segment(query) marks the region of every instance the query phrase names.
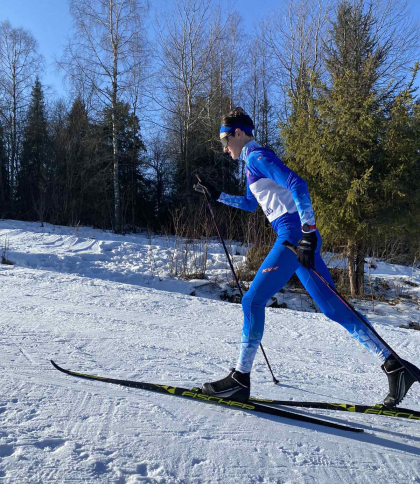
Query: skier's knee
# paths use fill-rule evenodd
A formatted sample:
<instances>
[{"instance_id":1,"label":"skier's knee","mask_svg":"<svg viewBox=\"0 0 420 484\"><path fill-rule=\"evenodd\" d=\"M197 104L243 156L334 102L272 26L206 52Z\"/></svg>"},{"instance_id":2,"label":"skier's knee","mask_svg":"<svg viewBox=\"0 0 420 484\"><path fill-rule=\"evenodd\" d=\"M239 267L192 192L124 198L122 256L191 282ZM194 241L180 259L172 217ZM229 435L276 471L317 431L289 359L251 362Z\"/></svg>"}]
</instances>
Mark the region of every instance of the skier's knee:
<instances>
[{"instance_id":1,"label":"skier's knee","mask_svg":"<svg viewBox=\"0 0 420 484\"><path fill-rule=\"evenodd\" d=\"M255 293L249 291L243 296L242 301L242 308L245 310L255 308L261 308L261 307L265 308L265 306L268 300L267 301L263 301L259 300L262 298L257 298Z\"/></svg>"},{"instance_id":2,"label":"skier's knee","mask_svg":"<svg viewBox=\"0 0 420 484\"><path fill-rule=\"evenodd\" d=\"M329 306L321 308L322 311L325 316L330 319L336 322L340 322L339 321L337 317L337 314L335 310Z\"/></svg>"},{"instance_id":3,"label":"skier's knee","mask_svg":"<svg viewBox=\"0 0 420 484\"><path fill-rule=\"evenodd\" d=\"M243 309L249 308L251 304L252 300L252 297L249 290L248 290L242 298L241 304Z\"/></svg>"}]
</instances>

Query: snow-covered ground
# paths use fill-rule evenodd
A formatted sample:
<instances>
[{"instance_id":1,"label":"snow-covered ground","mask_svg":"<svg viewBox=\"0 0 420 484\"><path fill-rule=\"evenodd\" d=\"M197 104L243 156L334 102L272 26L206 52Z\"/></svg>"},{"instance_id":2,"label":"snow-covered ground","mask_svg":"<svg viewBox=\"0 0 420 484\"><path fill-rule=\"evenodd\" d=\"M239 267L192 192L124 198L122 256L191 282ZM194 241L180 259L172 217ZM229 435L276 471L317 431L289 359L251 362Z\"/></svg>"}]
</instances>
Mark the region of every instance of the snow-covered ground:
<instances>
[{"instance_id":1,"label":"snow-covered ground","mask_svg":"<svg viewBox=\"0 0 420 484\"><path fill-rule=\"evenodd\" d=\"M214 281L222 286L230 277L223 253L216 240L207 246L197 241L192 256L191 275L204 264L199 250L208 250L206 274L210 279L178 280L171 276L181 270L183 250L176 238L151 236L144 234L120 236L88 228L70 228L0 220L0 255L7 236L9 247L7 256L15 265L0 265L0 483L209 483L279 483L283 484L342 483L420 483L420 422L355 414L309 411L301 413L323 415L327 420L352 423L366 430L364 434L351 434L270 416L263 416L191 402L173 397L73 378L55 371L48 360L53 359L66 368L102 375L190 387L223 376L236 361L242 320L241 306L216 299ZM274 386L261 355L257 356L252 375L253 395L264 397L370 403L381 401L388 387L377 360L337 325L314 311L305 311L268 309L264 346L280 385ZM420 332L397 327L419 318L417 299L400 298L392 305L365 300L361 304L380 333L400 355L420 364ZM389 291L417 297L420 272L415 269L378 263L370 277L388 281ZM420 385L415 385L404 401L404 406L420 409ZM243 262L245 254L241 246L232 246L235 264Z\"/></svg>"}]
</instances>

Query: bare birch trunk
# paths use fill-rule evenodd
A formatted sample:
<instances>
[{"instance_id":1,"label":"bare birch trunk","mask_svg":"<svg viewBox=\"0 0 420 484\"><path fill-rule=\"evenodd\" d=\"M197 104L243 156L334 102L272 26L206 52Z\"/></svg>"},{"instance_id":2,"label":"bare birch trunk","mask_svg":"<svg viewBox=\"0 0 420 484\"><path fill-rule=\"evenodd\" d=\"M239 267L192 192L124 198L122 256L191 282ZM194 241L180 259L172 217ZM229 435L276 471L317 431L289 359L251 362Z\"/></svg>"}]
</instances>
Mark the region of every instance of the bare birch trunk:
<instances>
[{"instance_id":1,"label":"bare birch trunk","mask_svg":"<svg viewBox=\"0 0 420 484\"><path fill-rule=\"evenodd\" d=\"M112 99L111 103L112 113L112 133L113 155L113 177L114 199L114 214L115 232L119 233L122 231L121 220L121 202L120 195L119 172L118 130L117 123L117 104L118 100L117 96L118 84L118 40L114 34L115 30L113 15L113 8L114 10L113 0L109 0L110 29L110 34L113 53L112 89Z\"/></svg>"},{"instance_id":2,"label":"bare birch trunk","mask_svg":"<svg viewBox=\"0 0 420 484\"><path fill-rule=\"evenodd\" d=\"M17 67L13 66L12 77L12 96L11 131L11 147L10 170L10 192L11 210L13 215L15 212L15 205L16 183L16 173L17 147L17 99L16 84L17 80L16 75L16 68Z\"/></svg>"}]
</instances>

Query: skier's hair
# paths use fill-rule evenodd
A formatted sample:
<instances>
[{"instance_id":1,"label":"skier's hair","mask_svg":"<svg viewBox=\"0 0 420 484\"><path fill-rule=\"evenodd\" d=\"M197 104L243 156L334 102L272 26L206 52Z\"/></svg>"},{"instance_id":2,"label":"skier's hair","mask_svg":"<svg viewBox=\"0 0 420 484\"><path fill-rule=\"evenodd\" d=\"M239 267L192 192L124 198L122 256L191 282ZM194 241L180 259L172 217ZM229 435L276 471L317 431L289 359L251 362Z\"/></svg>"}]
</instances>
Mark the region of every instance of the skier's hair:
<instances>
[{"instance_id":1,"label":"skier's hair","mask_svg":"<svg viewBox=\"0 0 420 484\"><path fill-rule=\"evenodd\" d=\"M242 125L241 129L249 136L253 136L252 131L254 128L254 124L250 116L245 112L243 108L239 107L236 107L227 114L222 117L222 125L228 127L238 125ZM249 131L247 131L246 127L249 127Z\"/></svg>"}]
</instances>

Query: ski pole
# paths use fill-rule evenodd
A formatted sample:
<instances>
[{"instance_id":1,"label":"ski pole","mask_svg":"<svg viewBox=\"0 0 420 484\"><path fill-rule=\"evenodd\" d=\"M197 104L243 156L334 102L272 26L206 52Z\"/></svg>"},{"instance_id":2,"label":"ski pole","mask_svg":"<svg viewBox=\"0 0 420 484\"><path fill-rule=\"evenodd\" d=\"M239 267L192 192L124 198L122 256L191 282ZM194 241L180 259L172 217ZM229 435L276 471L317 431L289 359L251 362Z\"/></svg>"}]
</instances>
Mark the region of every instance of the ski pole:
<instances>
[{"instance_id":1,"label":"ski pole","mask_svg":"<svg viewBox=\"0 0 420 484\"><path fill-rule=\"evenodd\" d=\"M364 318L337 290L314 268L308 270L312 271L340 300L363 324L368 330L374 334L377 338L390 352L395 358L416 380L420 382L420 370L414 365L402 359L392 348L377 332L372 326L368 324ZM297 255L297 247L287 241L282 244L291 250Z\"/></svg>"},{"instance_id":2,"label":"ski pole","mask_svg":"<svg viewBox=\"0 0 420 484\"><path fill-rule=\"evenodd\" d=\"M223 238L220 233L219 227L218 227L212 207L205 191L203 191L204 196L214 224L217 233L220 241L224 249L230 268L235 280L238 289L242 300L243 297L243 292L238 279L231 260L230 256ZM275 377L270 364L267 357L264 348L260 342L260 347L262 351L264 357L273 379L274 384L278 384L279 382ZM197 174L196 176L200 184L201 180Z\"/></svg>"}]
</instances>

